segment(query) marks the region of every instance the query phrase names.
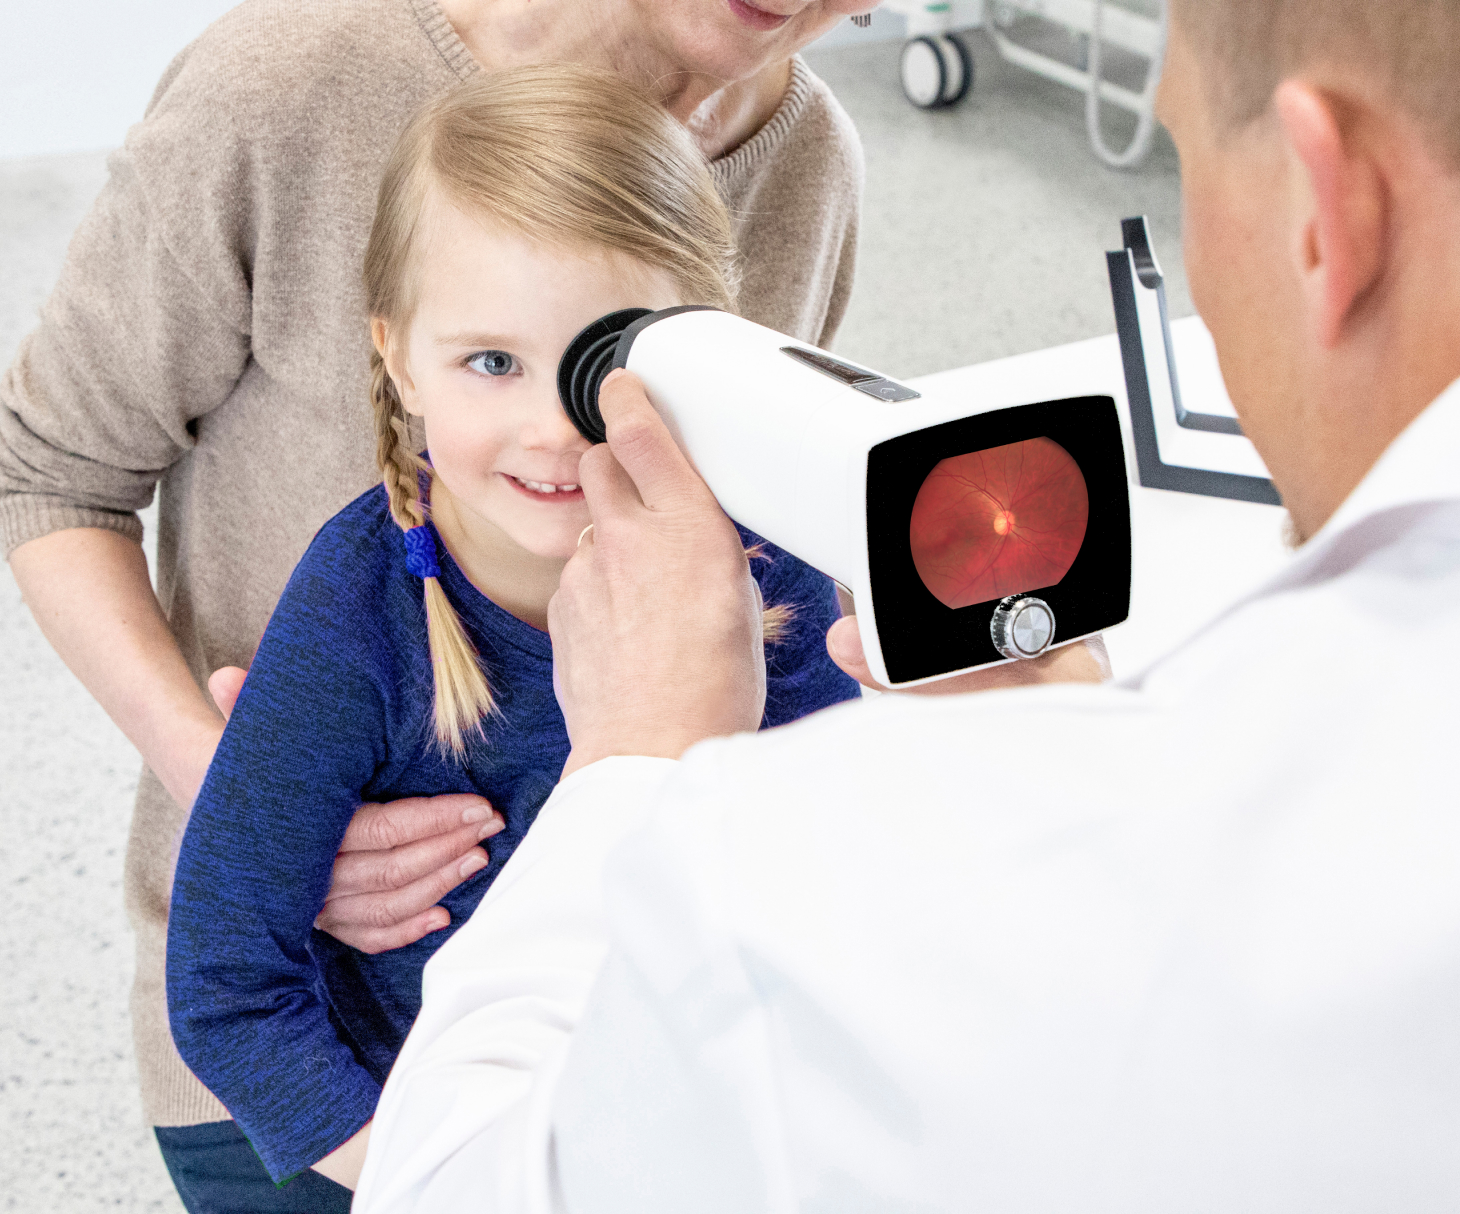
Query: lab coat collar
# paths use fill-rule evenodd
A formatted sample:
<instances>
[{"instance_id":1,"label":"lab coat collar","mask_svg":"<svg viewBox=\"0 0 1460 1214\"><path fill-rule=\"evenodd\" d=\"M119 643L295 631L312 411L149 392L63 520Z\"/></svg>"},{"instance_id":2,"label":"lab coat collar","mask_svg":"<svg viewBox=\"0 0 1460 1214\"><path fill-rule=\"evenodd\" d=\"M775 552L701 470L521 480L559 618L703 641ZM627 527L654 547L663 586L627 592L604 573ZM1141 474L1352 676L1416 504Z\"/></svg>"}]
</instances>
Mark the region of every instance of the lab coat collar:
<instances>
[{"instance_id":1,"label":"lab coat collar","mask_svg":"<svg viewBox=\"0 0 1460 1214\"><path fill-rule=\"evenodd\" d=\"M1394 441L1317 534L1307 542L1283 570L1232 603L1190 638L1187 645L1218 627L1246 605L1299 585L1321 582L1337 570L1328 560L1345 536L1367 520L1391 510L1424 504L1460 500L1460 380L1453 382ZM1182 646L1115 684L1127 688L1137 688L1187 646Z\"/></svg>"}]
</instances>

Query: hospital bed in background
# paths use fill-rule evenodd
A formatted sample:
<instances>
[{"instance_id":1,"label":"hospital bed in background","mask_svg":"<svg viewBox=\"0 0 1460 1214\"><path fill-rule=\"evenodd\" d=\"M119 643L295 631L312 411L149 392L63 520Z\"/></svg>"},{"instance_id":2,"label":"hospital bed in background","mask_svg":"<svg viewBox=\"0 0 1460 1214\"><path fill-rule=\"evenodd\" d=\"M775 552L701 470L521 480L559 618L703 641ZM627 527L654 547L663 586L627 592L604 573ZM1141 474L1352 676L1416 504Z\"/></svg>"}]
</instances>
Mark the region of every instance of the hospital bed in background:
<instances>
[{"instance_id":1,"label":"hospital bed in background","mask_svg":"<svg viewBox=\"0 0 1460 1214\"><path fill-rule=\"evenodd\" d=\"M972 24L962 10L957 16L961 25L984 28L1003 60L1086 94L1086 124L1092 150L1101 161L1115 168L1136 167L1149 152L1155 125L1154 104L1164 55L1167 26L1167 0L1155 0L1153 16L1107 0L978 0ZM901 84L908 99L919 108L932 109L954 105L966 97L974 82L974 62L965 39L953 29L954 9L949 0L884 0L883 7L907 19L907 39L901 55ZM1083 69L1016 41L1012 27L1025 15L1065 28L1081 42ZM1146 62L1145 85L1139 92L1102 79L1107 47L1115 47ZM1118 152L1107 146L1101 127L1101 103L1111 104L1135 114L1136 128L1128 146Z\"/></svg>"}]
</instances>

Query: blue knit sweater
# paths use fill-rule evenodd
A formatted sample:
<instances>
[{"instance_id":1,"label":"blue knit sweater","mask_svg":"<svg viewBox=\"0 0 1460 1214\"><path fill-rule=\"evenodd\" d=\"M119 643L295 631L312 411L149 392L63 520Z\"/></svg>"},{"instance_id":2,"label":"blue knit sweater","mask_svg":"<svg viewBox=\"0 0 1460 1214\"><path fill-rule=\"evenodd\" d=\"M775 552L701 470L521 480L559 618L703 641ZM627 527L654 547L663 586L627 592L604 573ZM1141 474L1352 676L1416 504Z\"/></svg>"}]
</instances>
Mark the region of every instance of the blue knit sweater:
<instances>
[{"instance_id":1,"label":"blue knit sweater","mask_svg":"<svg viewBox=\"0 0 1460 1214\"><path fill-rule=\"evenodd\" d=\"M182 1058L229 1109L276 1181L301 1171L349 1139L372 1115L383 1083L420 1006L421 968L478 904L553 788L570 748L554 693L550 637L499 608L470 584L435 535L444 588L481 653L501 712L462 763L442 758L433 743L433 689L421 581L406 571L403 539L379 487L363 495L323 527L292 576L274 613L192 812L177 867L169 919L167 978L171 1028ZM446 896L452 926L405 948L368 956L313 928L345 830L360 803L457 792L482 794L503 815L507 828L486 842L491 864ZM823 634L839 613L830 581L768 543L765 559L751 562L766 604L793 603L798 613L789 638L768 650L766 728L858 695L859 691L827 658ZM741 529L746 545L763 542Z\"/></svg>"}]
</instances>

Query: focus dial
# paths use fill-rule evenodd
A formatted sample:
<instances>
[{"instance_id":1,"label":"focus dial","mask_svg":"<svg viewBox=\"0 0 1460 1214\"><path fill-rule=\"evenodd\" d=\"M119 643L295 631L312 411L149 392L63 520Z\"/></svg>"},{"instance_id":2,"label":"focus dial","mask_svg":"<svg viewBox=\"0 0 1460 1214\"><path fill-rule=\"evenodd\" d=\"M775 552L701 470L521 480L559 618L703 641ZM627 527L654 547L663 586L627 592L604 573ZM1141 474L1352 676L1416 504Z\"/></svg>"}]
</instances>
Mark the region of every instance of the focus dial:
<instances>
[{"instance_id":1,"label":"focus dial","mask_svg":"<svg viewBox=\"0 0 1460 1214\"><path fill-rule=\"evenodd\" d=\"M991 638L996 649L1008 659L1022 660L1038 657L1048 650L1054 638L1055 620L1053 611L1045 601L1035 596L1015 595L1002 599L993 611L990 626Z\"/></svg>"}]
</instances>

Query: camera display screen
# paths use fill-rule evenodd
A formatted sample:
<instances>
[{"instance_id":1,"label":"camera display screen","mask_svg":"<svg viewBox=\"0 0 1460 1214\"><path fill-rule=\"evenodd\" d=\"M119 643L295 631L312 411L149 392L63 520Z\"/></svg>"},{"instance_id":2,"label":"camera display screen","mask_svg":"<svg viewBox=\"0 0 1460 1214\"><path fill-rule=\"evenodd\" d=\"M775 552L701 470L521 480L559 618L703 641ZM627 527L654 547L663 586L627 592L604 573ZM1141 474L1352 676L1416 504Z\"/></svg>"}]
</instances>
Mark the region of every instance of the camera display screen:
<instances>
[{"instance_id":1,"label":"camera display screen","mask_svg":"<svg viewBox=\"0 0 1460 1214\"><path fill-rule=\"evenodd\" d=\"M1131 570L1128 481L1116 407L1110 397L1081 397L1000 409L900 435L874 446L867 455L867 527L870 586L879 640L890 680L903 683L1003 660L989 633L993 610L1004 596L1029 593L1044 599L1055 615L1055 644L1119 624L1128 614Z\"/></svg>"},{"instance_id":2,"label":"camera display screen","mask_svg":"<svg viewBox=\"0 0 1460 1214\"><path fill-rule=\"evenodd\" d=\"M1040 437L947 458L938 461L918 491L911 513L909 539L913 563L926 588L947 608L960 608L1060 582L1072 566L1085 537L1089 514L1088 489L1077 462L1050 438Z\"/></svg>"}]
</instances>

